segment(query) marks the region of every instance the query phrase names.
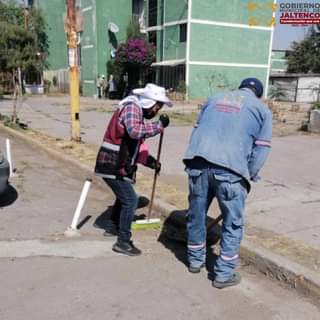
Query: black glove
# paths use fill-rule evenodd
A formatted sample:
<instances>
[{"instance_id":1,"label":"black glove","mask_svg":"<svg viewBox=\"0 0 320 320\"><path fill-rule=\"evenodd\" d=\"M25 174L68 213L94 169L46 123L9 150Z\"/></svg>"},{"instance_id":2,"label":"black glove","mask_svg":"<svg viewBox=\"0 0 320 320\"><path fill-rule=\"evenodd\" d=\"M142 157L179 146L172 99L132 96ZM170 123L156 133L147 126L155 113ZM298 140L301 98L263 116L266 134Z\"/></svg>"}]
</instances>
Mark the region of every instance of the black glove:
<instances>
[{"instance_id":1,"label":"black glove","mask_svg":"<svg viewBox=\"0 0 320 320\"><path fill-rule=\"evenodd\" d=\"M146 162L146 166L150 168L155 170L158 175L161 169L161 163L156 160L153 156L149 155Z\"/></svg>"},{"instance_id":2,"label":"black glove","mask_svg":"<svg viewBox=\"0 0 320 320\"><path fill-rule=\"evenodd\" d=\"M159 118L159 119L161 122L163 127L165 128L169 125L170 121L169 116L166 114L161 114Z\"/></svg>"}]
</instances>

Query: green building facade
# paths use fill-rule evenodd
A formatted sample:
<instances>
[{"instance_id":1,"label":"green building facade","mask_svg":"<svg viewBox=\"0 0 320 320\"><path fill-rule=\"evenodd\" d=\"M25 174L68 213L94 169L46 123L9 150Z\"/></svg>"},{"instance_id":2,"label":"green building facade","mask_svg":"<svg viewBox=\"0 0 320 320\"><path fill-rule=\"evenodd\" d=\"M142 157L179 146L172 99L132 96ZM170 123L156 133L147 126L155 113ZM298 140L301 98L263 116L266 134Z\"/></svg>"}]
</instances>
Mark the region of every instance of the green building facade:
<instances>
[{"instance_id":1,"label":"green building facade","mask_svg":"<svg viewBox=\"0 0 320 320\"><path fill-rule=\"evenodd\" d=\"M225 88L236 88L244 77L256 77L260 79L266 84L269 77L272 38L273 34L272 20L274 8L274 2L269 0L261 0L256 2L241 0L191 0L187 1L181 0L148 0L148 34L157 32L157 45L158 49L157 60L152 66L156 69L157 81L166 87L176 87L180 81L185 81L189 98L194 99L208 97L216 91ZM157 6L158 17L156 26L152 15Z\"/></svg>"},{"instance_id":2,"label":"green building facade","mask_svg":"<svg viewBox=\"0 0 320 320\"><path fill-rule=\"evenodd\" d=\"M120 43L126 40L126 28L132 16L132 0L119 0L115 1L107 0L77 0L76 5L81 16L83 22L78 34L79 42L78 56L81 79L82 93L86 96L92 96L96 94L96 82L98 77L107 74L106 63L111 57L111 52L116 42ZM55 75L59 75L68 69L67 38L64 29L64 22L66 11L66 0L38 0L33 3L41 9L48 23L49 52L48 61L49 67L45 73L49 78ZM111 22L120 28L118 32L111 34L109 28Z\"/></svg>"},{"instance_id":3,"label":"green building facade","mask_svg":"<svg viewBox=\"0 0 320 320\"><path fill-rule=\"evenodd\" d=\"M94 95L96 91L96 80L98 75L107 74L106 63L111 57L117 44L126 40L126 28L133 14L140 17L141 27L147 34L149 41L154 43L157 48L156 60L152 66L154 73L154 82L169 88L186 87L189 99L204 99L218 90L226 88L235 88L243 78L251 76L259 78L266 84L269 77L271 61L271 48L273 33L272 20L274 0L258 0L254 2L250 0L92 0L78 0L77 4L83 16L83 29L80 35L80 63L82 90L84 95ZM65 0L37 0L37 5L43 10L49 25L48 33L50 42L49 66L50 70L67 69L67 56L66 38L63 28L63 19L65 12ZM115 33L110 33L110 23L115 24L119 30Z\"/></svg>"},{"instance_id":4,"label":"green building facade","mask_svg":"<svg viewBox=\"0 0 320 320\"><path fill-rule=\"evenodd\" d=\"M271 62L271 73L285 73L287 69L287 51L285 50L274 50L272 51Z\"/></svg>"}]
</instances>

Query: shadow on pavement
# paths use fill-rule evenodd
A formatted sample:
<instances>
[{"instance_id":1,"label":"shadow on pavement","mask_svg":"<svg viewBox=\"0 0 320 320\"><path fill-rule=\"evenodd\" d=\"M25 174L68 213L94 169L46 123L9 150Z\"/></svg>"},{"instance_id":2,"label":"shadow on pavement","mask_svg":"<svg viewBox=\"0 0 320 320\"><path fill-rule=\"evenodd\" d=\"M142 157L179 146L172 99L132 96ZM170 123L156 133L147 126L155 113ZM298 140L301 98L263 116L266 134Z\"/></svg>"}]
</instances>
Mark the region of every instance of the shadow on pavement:
<instances>
[{"instance_id":1,"label":"shadow on pavement","mask_svg":"<svg viewBox=\"0 0 320 320\"><path fill-rule=\"evenodd\" d=\"M106 230L110 225L110 221L113 209L113 206L109 206L108 208L97 217L93 224L94 227ZM143 208L147 206L148 206L149 202L150 202L148 198L141 196L140 196L138 200L138 205L137 209ZM134 215L133 221L144 219L147 218L145 214Z\"/></svg>"},{"instance_id":2,"label":"shadow on pavement","mask_svg":"<svg viewBox=\"0 0 320 320\"><path fill-rule=\"evenodd\" d=\"M0 200L0 208L4 207L9 206L14 203L17 199L18 198L18 194L15 188L9 184L7 187L6 191L2 194L1 193Z\"/></svg>"},{"instance_id":3,"label":"shadow on pavement","mask_svg":"<svg viewBox=\"0 0 320 320\"><path fill-rule=\"evenodd\" d=\"M176 258L186 266L188 266L187 253L187 239L186 218L186 214L187 210L176 210L172 211L165 221L158 240L161 243L174 254ZM207 231L207 249L206 264L206 268L209 273L208 278L211 279L211 275L215 261L217 257L213 250L213 245L219 241L220 233L220 225L216 225L211 227ZM210 226L214 220L213 218L207 216L207 226Z\"/></svg>"},{"instance_id":4,"label":"shadow on pavement","mask_svg":"<svg viewBox=\"0 0 320 320\"><path fill-rule=\"evenodd\" d=\"M97 217L93 224L94 227L97 228L106 230L110 222L111 214L112 214L113 206L109 206L108 208Z\"/></svg>"}]
</instances>

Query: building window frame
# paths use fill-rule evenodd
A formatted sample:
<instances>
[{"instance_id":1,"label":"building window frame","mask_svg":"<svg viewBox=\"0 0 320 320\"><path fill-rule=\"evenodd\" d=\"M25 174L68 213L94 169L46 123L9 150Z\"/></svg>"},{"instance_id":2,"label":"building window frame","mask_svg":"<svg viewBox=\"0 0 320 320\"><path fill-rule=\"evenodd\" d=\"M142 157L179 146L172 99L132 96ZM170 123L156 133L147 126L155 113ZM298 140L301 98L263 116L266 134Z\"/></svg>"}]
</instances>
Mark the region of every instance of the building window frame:
<instances>
[{"instance_id":1,"label":"building window frame","mask_svg":"<svg viewBox=\"0 0 320 320\"><path fill-rule=\"evenodd\" d=\"M157 26L158 18L158 0L149 0L148 7L148 26L150 27Z\"/></svg>"},{"instance_id":2,"label":"building window frame","mask_svg":"<svg viewBox=\"0 0 320 320\"><path fill-rule=\"evenodd\" d=\"M184 23L179 25L179 42L181 43L185 43L187 40L187 23Z\"/></svg>"}]
</instances>

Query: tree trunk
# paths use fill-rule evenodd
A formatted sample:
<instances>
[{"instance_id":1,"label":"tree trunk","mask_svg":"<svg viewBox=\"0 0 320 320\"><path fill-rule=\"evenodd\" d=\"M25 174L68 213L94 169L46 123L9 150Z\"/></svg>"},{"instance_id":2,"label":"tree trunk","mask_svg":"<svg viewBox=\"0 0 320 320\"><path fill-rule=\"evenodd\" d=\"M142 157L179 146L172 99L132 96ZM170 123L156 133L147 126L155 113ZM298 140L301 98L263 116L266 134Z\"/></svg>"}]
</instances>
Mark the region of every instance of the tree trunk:
<instances>
[{"instance_id":1,"label":"tree trunk","mask_svg":"<svg viewBox=\"0 0 320 320\"><path fill-rule=\"evenodd\" d=\"M13 85L14 89L13 96L13 113L11 119L12 122L15 123L16 123L17 119L17 103L19 91L19 86L17 80L17 72L15 69L13 72Z\"/></svg>"}]
</instances>

